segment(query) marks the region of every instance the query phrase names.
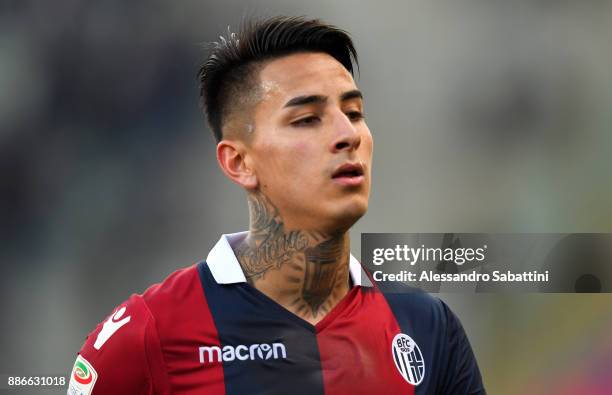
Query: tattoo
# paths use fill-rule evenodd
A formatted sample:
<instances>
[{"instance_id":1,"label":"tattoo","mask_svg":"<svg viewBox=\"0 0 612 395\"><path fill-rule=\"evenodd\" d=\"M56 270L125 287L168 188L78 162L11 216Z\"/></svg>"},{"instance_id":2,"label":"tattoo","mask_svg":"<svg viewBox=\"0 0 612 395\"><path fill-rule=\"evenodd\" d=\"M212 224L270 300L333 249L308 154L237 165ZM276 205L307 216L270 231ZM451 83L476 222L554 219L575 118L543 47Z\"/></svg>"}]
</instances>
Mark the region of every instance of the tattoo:
<instances>
[{"instance_id":1,"label":"tattoo","mask_svg":"<svg viewBox=\"0 0 612 395\"><path fill-rule=\"evenodd\" d=\"M264 196L252 194L249 198L249 204L252 217L252 228L251 233L252 239L240 245L237 249L236 254L243 267L247 278L250 282L262 278L268 270L280 268L284 264L290 262L296 253L304 251L308 244L308 240L303 231L291 231L285 234L283 224L276 208L270 204Z\"/></svg>"},{"instance_id":2,"label":"tattoo","mask_svg":"<svg viewBox=\"0 0 612 395\"><path fill-rule=\"evenodd\" d=\"M300 315L316 317L329 311L342 296L343 282L348 276L348 248L346 234L331 236L316 232L307 232L300 230L285 231L278 209L261 193L253 193L248 195L251 220L249 236L239 245L235 247L236 255L244 271L248 282L252 284L263 279L268 271L286 267L284 277L287 285L295 291L296 297L289 305Z\"/></svg>"},{"instance_id":3,"label":"tattoo","mask_svg":"<svg viewBox=\"0 0 612 395\"><path fill-rule=\"evenodd\" d=\"M334 265L342 255L342 242L337 238L332 238L312 247L305 249L305 275L302 294L304 301L308 304L312 311L313 317L330 295L334 285L337 272L338 265Z\"/></svg>"}]
</instances>

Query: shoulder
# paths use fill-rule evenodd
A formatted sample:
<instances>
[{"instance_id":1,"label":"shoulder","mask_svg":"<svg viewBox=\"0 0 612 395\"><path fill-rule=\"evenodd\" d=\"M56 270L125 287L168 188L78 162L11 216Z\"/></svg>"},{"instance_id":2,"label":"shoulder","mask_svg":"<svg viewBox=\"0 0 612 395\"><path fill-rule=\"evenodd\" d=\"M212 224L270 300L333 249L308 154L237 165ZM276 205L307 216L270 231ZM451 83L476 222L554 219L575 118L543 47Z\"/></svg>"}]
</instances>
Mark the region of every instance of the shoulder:
<instances>
[{"instance_id":1,"label":"shoulder","mask_svg":"<svg viewBox=\"0 0 612 395\"><path fill-rule=\"evenodd\" d=\"M71 374L69 390L78 393L91 393L95 389L94 394L115 393L143 393L143 389L152 389L152 378L148 368L149 358L145 350L149 348L147 344L153 329L151 325L151 316L140 295L132 295L129 299L117 306L87 337L85 342L79 352Z\"/></svg>"},{"instance_id":2,"label":"shoulder","mask_svg":"<svg viewBox=\"0 0 612 395\"><path fill-rule=\"evenodd\" d=\"M143 293L142 298L151 316L160 339L163 344L171 344L180 337L185 335L196 328L200 328L206 331L214 331L214 323L207 302L200 277L199 269L203 263L198 263L174 272L161 283L153 285Z\"/></svg>"},{"instance_id":3,"label":"shoulder","mask_svg":"<svg viewBox=\"0 0 612 395\"><path fill-rule=\"evenodd\" d=\"M140 295L133 294L130 298L120 304L101 322L96 327L87 337L86 341L81 351L82 354L104 356L114 349L137 348L141 348L146 330L151 318L149 310Z\"/></svg>"},{"instance_id":4,"label":"shoulder","mask_svg":"<svg viewBox=\"0 0 612 395\"><path fill-rule=\"evenodd\" d=\"M422 290L405 284L397 284L390 288L381 289L389 305L398 319L407 319L411 321L427 319L430 323L434 323L439 327L445 327L449 324L449 319L455 319L454 315L443 301L437 297Z\"/></svg>"},{"instance_id":5,"label":"shoulder","mask_svg":"<svg viewBox=\"0 0 612 395\"><path fill-rule=\"evenodd\" d=\"M141 296L144 303L145 303L153 317L158 317L168 312L168 306L174 306L178 302L184 303L186 298L188 299L201 294L201 285L197 268L197 264L195 264L175 271L160 283L155 284L149 287Z\"/></svg>"},{"instance_id":6,"label":"shoulder","mask_svg":"<svg viewBox=\"0 0 612 395\"><path fill-rule=\"evenodd\" d=\"M130 393L135 394L148 393L154 389L158 391L166 386L161 347L161 337L168 322L177 317L172 315L178 311L183 314L187 314L184 310L183 305L194 299L193 295L201 294L196 266L192 265L174 272L163 281L150 287L142 294L134 294L118 306L90 332L78 354L71 376L70 386L84 393L89 393L95 387L95 393ZM91 379L81 379L80 374Z\"/></svg>"}]
</instances>

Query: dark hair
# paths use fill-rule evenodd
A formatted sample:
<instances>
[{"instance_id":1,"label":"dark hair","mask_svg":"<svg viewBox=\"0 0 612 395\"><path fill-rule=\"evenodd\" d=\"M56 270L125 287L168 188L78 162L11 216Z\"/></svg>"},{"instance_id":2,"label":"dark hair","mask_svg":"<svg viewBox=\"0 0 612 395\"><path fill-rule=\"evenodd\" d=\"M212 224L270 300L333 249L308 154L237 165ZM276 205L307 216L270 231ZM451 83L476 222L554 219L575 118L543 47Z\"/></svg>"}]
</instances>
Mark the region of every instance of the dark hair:
<instances>
[{"instance_id":1,"label":"dark hair","mask_svg":"<svg viewBox=\"0 0 612 395\"><path fill-rule=\"evenodd\" d=\"M257 65L264 61L299 52L320 52L329 54L342 64L353 75L353 61L358 68L357 54L352 41L348 33L334 26L326 24L317 19L309 20L302 17L289 17L279 16L255 22L245 22L237 34L228 31L228 37L221 37L219 42L212 43L212 53L199 70L198 77L200 84L200 98L210 126L217 142L222 139L222 127L228 113L232 111L231 104L255 86L256 80Z\"/></svg>"}]
</instances>

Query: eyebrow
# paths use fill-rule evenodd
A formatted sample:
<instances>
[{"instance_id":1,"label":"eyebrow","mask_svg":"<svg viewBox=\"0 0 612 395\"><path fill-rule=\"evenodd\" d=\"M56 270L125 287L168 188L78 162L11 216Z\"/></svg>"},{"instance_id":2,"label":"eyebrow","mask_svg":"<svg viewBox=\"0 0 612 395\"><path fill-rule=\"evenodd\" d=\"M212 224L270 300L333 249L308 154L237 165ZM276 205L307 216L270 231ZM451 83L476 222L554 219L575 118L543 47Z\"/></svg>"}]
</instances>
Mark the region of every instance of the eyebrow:
<instances>
[{"instance_id":1,"label":"eyebrow","mask_svg":"<svg viewBox=\"0 0 612 395\"><path fill-rule=\"evenodd\" d=\"M353 90L343 93L340 98L341 101L345 101L356 98L363 99L363 95L361 91L356 89L354 90Z\"/></svg>"},{"instance_id":2,"label":"eyebrow","mask_svg":"<svg viewBox=\"0 0 612 395\"><path fill-rule=\"evenodd\" d=\"M307 95L295 97L289 100L283 107L292 107L310 104L321 104L326 102L328 98L322 95ZM354 89L356 90L351 90L344 93L340 96L340 101L345 101L357 98L362 99L363 95L361 91Z\"/></svg>"}]
</instances>

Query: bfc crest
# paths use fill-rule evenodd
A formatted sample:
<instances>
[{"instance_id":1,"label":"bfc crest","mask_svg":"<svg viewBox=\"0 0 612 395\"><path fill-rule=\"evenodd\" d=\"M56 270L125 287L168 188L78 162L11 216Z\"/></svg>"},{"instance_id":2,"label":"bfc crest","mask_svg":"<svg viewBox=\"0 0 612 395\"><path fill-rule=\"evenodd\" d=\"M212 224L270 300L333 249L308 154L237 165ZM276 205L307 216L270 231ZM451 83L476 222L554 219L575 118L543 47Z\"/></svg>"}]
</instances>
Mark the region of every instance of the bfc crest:
<instances>
[{"instance_id":1,"label":"bfc crest","mask_svg":"<svg viewBox=\"0 0 612 395\"><path fill-rule=\"evenodd\" d=\"M400 332L394 338L392 342L392 352L395 364L402 377L409 383L415 386L421 383L425 374L425 364L423 356L420 349L414 340L409 336Z\"/></svg>"}]
</instances>

